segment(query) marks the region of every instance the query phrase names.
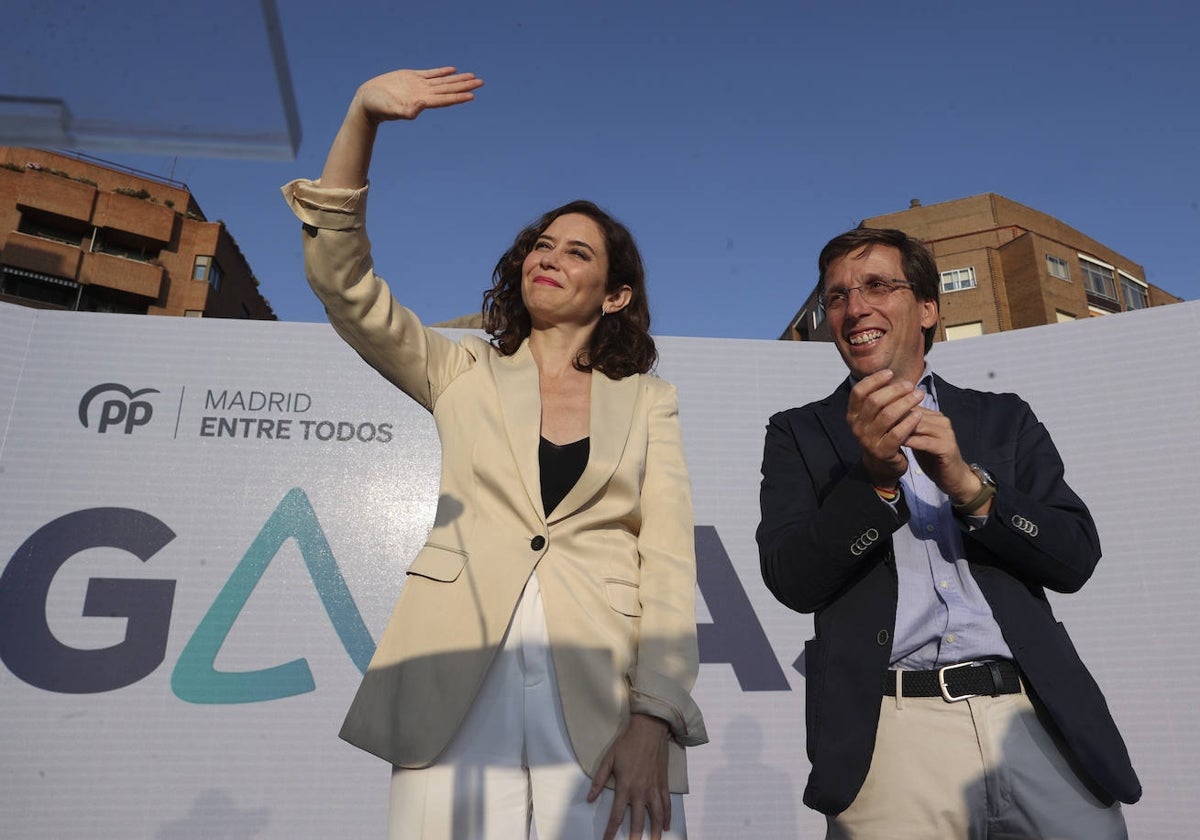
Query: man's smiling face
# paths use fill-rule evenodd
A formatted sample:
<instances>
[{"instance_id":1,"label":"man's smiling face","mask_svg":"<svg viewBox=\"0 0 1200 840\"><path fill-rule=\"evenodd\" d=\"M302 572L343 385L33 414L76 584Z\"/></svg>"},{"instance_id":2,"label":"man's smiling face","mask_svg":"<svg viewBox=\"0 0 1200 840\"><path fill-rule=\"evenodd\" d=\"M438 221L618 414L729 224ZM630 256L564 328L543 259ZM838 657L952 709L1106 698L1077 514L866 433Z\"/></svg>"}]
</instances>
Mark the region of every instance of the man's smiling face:
<instances>
[{"instance_id":1,"label":"man's smiling face","mask_svg":"<svg viewBox=\"0 0 1200 840\"><path fill-rule=\"evenodd\" d=\"M859 249L831 262L825 274L824 293L844 292L849 294L844 306L826 313L834 341L845 363L855 378L859 379L884 369L891 369L897 377L916 384L924 368L924 330L937 325L939 305L933 300L919 300L909 287L898 287L879 302L869 303L857 288L873 281L906 280L900 250L886 245L871 245Z\"/></svg>"}]
</instances>

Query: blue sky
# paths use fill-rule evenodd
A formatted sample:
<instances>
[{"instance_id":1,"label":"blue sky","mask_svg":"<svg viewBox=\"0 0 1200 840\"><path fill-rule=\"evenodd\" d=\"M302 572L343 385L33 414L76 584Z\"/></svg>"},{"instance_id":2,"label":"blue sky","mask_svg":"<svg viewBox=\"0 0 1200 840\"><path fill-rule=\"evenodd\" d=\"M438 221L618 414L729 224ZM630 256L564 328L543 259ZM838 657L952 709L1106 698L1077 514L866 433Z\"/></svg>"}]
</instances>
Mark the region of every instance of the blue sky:
<instances>
[{"instance_id":1,"label":"blue sky","mask_svg":"<svg viewBox=\"0 0 1200 840\"><path fill-rule=\"evenodd\" d=\"M296 162L106 155L108 159L187 181L208 218L225 220L282 320L323 321L323 312L304 284L297 224L279 197L278 186L294 176L316 177L349 98L361 80L393 68L450 65L477 73L487 82L474 103L384 127L376 150L369 222L377 266L404 303L432 322L476 311L496 259L519 228L548 208L582 196L606 207L635 231L647 264L656 334L775 339L814 284L816 254L825 241L865 217L990 191L1053 215L1146 267L1147 281L1188 299L1200 298L1200 110L1195 89L1200 76L1200 5L1190 2L839 2L489 2L280 2L279 9L304 136ZM255 103L229 103L229 120Z\"/></svg>"}]
</instances>

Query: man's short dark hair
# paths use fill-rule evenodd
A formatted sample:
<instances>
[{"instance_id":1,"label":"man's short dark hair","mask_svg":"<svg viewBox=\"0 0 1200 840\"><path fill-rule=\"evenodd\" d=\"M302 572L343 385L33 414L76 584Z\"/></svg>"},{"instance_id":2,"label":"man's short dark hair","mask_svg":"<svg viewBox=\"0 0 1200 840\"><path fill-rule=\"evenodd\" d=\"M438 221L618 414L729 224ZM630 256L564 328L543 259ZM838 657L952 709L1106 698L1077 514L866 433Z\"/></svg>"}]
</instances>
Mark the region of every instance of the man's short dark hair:
<instances>
[{"instance_id":1,"label":"man's short dark hair","mask_svg":"<svg viewBox=\"0 0 1200 840\"><path fill-rule=\"evenodd\" d=\"M918 300L930 300L938 304L940 288L940 274L932 253L923 242L897 229L883 229L860 227L836 236L823 247L818 260L819 274L818 295L823 295L826 273L831 263L861 249L879 245L893 247L899 251L905 278L911 282L914 295ZM929 352L933 342L937 325L925 331L925 353Z\"/></svg>"}]
</instances>

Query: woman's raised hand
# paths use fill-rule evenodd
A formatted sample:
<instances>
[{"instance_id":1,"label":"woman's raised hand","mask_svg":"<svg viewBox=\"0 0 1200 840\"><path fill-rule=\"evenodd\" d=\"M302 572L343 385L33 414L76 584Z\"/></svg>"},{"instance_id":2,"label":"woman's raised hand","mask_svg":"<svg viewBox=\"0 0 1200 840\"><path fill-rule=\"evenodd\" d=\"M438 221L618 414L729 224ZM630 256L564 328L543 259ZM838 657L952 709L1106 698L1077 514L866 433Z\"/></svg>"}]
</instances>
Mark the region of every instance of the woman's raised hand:
<instances>
[{"instance_id":1,"label":"woman's raised hand","mask_svg":"<svg viewBox=\"0 0 1200 840\"><path fill-rule=\"evenodd\" d=\"M354 104L361 108L363 116L373 123L400 119L413 120L426 108L442 108L474 100L472 91L483 85L483 81L471 73L457 73L453 66L422 70L397 70L375 77L362 84L355 95Z\"/></svg>"},{"instance_id":2,"label":"woman's raised hand","mask_svg":"<svg viewBox=\"0 0 1200 840\"><path fill-rule=\"evenodd\" d=\"M397 70L373 78L362 84L355 93L342 125L332 143L320 180L321 185L328 187L357 188L365 185L378 125L385 121L414 119L426 108L442 108L474 100L473 91L484 83L472 73L457 73L453 66L426 70Z\"/></svg>"}]
</instances>

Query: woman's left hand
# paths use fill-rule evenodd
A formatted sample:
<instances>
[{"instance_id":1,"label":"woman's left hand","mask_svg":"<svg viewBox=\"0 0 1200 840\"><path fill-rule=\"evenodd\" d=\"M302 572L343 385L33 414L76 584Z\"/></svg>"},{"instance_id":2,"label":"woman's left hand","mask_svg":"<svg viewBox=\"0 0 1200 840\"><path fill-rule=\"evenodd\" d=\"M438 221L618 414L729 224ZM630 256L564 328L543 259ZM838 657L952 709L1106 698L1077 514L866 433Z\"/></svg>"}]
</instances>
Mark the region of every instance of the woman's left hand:
<instances>
[{"instance_id":1,"label":"woman's left hand","mask_svg":"<svg viewBox=\"0 0 1200 840\"><path fill-rule=\"evenodd\" d=\"M671 809L668 781L668 729L665 722L656 717L636 713L631 715L629 724L606 754L600 764L587 798L589 802L595 802L611 775L615 780L615 797L603 840L611 840L615 837L627 810L631 811L630 840L642 839L646 813L650 815L650 840L660 840L662 832L670 829Z\"/></svg>"}]
</instances>

